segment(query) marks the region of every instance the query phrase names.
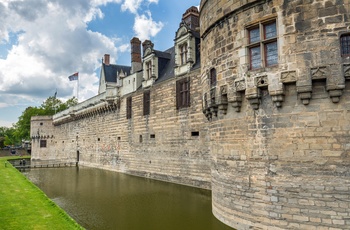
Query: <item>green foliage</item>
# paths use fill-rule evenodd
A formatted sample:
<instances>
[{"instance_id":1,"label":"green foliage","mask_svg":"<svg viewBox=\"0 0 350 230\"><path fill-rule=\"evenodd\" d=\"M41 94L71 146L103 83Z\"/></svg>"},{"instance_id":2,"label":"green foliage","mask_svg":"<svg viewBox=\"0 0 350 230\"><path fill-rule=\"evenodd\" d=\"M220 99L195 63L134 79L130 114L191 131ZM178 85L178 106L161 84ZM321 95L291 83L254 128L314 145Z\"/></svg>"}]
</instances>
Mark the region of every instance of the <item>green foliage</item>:
<instances>
[{"instance_id":1,"label":"green foliage","mask_svg":"<svg viewBox=\"0 0 350 230\"><path fill-rule=\"evenodd\" d=\"M0 229L26 229L30 230L53 229L84 229L63 210L51 200L37 187L32 183L16 169L11 164L5 161L12 159L17 159L13 157L0 157L0 182L1 186L0 193Z\"/></svg>"},{"instance_id":2,"label":"green foliage","mask_svg":"<svg viewBox=\"0 0 350 230\"><path fill-rule=\"evenodd\" d=\"M2 147L9 145L14 145L20 143L20 139L19 141L16 137L15 132L16 131L14 127L10 128L4 127L0 127L0 148L4 148Z\"/></svg>"},{"instance_id":3,"label":"green foliage","mask_svg":"<svg viewBox=\"0 0 350 230\"><path fill-rule=\"evenodd\" d=\"M30 140L30 122L32 116L38 116L53 115L57 113L67 109L72 106L76 105L78 103L77 98L74 97L67 100L65 103L58 99L54 96L51 96L42 103L40 107L28 107L23 111L21 116L20 116L18 121L12 128L0 127L0 147L3 147L7 145L15 145L20 144L22 140Z\"/></svg>"}]
</instances>

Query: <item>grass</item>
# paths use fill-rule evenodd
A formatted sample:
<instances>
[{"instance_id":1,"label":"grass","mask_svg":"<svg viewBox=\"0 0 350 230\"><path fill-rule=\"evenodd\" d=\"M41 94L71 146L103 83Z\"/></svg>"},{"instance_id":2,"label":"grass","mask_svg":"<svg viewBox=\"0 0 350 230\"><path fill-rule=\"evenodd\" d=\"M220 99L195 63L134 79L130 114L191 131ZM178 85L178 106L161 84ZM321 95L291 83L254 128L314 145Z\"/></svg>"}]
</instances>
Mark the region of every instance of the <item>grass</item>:
<instances>
[{"instance_id":1,"label":"grass","mask_svg":"<svg viewBox=\"0 0 350 230\"><path fill-rule=\"evenodd\" d=\"M0 229L13 230L11 229L20 230L22 229L27 230L33 229L37 230L58 229L83 229L80 225L73 220L69 215L51 200L37 187L32 183L21 173L8 162L5 168L5 161L12 159L17 159L20 157L0 157Z\"/></svg>"}]
</instances>

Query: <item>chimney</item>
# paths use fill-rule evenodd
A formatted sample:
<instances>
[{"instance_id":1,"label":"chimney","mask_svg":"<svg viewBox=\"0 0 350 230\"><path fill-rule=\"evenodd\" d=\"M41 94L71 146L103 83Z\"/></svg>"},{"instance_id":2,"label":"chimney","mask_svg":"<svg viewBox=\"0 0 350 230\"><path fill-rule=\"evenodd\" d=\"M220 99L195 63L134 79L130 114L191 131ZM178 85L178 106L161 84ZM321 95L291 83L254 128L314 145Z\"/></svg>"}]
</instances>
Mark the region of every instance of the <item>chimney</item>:
<instances>
[{"instance_id":1,"label":"chimney","mask_svg":"<svg viewBox=\"0 0 350 230\"><path fill-rule=\"evenodd\" d=\"M139 71L142 70L141 52L141 42L137 37L135 37L130 40L131 45L131 73L134 73Z\"/></svg>"},{"instance_id":2,"label":"chimney","mask_svg":"<svg viewBox=\"0 0 350 230\"><path fill-rule=\"evenodd\" d=\"M143 56L145 54L145 50L148 48L151 48L153 50L154 45L150 40L146 40L142 43L143 49Z\"/></svg>"},{"instance_id":3,"label":"chimney","mask_svg":"<svg viewBox=\"0 0 350 230\"><path fill-rule=\"evenodd\" d=\"M104 57L104 64L106 65L110 65L110 55L109 54L105 54Z\"/></svg>"},{"instance_id":4,"label":"chimney","mask_svg":"<svg viewBox=\"0 0 350 230\"><path fill-rule=\"evenodd\" d=\"M199 26L199 12L197 7L193 6L186 10L186 11L183 15L182 20L189 26L191 30L196 30Z\"/></svg>"}]
</instances>

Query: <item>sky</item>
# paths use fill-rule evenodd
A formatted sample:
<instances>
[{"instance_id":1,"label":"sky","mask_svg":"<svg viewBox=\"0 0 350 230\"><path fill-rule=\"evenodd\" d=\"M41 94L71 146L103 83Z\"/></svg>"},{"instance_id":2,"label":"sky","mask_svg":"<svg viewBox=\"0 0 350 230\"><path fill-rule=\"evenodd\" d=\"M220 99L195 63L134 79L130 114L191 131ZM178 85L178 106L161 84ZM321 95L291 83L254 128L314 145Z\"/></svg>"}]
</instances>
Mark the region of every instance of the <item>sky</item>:
<instances>
[{"instance_id":1,"label":"sky","mask_svg":"<svg viewBox=\"0 0 350 230\"><path fill-rule=\"evenodd\" d=\"M154 48L161 51L166 50L174 45L175 33L179 26L183 13L192 6L199 6L201 0L0 0L0 127L4 126L9 127L16 123L25 109L30 106L40 106L48 97L54 96L57 91L57 98L63 101L77 95L80 102L97 95L101 61L104 54L110 54L112 64L131 65L130 40L136 36L142 41L149 39L154 43ZM70 81L67 77L79 71L79 81Z\"/></svg>"}]
</instances>

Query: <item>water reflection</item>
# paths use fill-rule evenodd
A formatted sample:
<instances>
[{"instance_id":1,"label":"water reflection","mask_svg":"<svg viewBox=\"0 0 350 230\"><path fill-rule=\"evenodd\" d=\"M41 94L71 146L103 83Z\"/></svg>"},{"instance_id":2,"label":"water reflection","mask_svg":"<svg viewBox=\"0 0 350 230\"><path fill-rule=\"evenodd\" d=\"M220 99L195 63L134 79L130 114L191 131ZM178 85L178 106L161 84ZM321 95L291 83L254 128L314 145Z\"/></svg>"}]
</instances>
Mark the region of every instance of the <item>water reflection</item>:
<instances>
[{"instance_id":1,"label":"water reflection","mask_svg":"<svg viewBox=\"0 0 350 230\"><path fill-rule=\"evenodd\" d=\"M139 230L187 230L221 230L232 229L217 220L211 213L211 198L210 191L158 181L97 169L82 167L72 167L68 168L33 169L24 173L31 180L80 224L87 229L92 230L96 229Z\"/></svg>"}]
</instances>

